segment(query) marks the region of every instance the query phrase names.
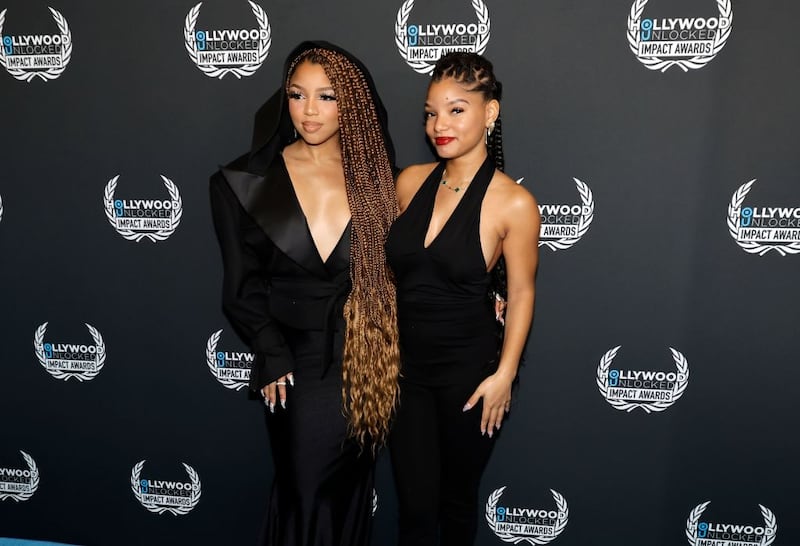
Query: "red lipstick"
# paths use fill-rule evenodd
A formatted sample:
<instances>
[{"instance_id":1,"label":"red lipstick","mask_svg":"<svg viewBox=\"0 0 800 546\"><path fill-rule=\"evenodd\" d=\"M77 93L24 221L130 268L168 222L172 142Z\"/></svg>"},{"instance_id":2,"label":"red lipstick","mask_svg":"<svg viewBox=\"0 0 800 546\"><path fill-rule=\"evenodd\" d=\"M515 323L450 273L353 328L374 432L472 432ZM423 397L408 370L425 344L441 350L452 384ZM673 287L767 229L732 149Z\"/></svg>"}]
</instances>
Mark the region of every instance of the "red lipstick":
<instances>
[{"instance_id":1,"label":"red lipstick","mask_svg":"<svg viewBox=\"0 0 800 546\"><path fill-rule=\"evenodd\" d=\"M435 137L435 142L437 146L443 146L450 143L451 142L456 139L453 137Z\"/></svg>"}]
</instances>

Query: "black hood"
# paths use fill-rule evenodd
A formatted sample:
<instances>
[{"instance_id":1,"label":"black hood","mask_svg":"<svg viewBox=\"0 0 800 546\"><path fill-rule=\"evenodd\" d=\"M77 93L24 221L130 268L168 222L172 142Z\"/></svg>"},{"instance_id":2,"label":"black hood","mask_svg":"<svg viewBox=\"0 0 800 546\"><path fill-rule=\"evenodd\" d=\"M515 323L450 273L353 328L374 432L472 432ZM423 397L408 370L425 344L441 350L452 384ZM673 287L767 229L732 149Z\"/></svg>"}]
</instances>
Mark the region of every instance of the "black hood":
<instances>
[{"instance_id":1,"label":"black hood","mask_svg":"<svg viewBox=\"0 0 800 546\"><path fill-rule=\"evenodd\" d=\"M252 142L247 162L247 172L262 174L281 150L295 139L294 132L289 113L285 85L292 62L301 54L310 49L326 49L343 55L361 70L369 86L376 109L391 166L395 164L395 153L388 130L388 116L378 94L373 80L368 70L360 60L340 47L325 41L305 41L292 50L285 60L279 89L260 107L256 114Z\"/></svg>"}]
</instances>

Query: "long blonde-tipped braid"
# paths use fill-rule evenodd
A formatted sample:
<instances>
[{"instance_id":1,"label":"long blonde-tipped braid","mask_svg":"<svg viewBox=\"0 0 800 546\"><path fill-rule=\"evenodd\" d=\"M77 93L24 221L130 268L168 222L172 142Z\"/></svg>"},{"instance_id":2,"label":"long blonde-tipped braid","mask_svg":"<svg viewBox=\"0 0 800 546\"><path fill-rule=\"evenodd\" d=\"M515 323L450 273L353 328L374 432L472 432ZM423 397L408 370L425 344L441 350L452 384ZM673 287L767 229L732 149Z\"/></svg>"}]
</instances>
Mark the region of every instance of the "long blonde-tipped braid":
<instances>
[{"instance_id":1,"label":"long blonde-tipped braid","mask_svg":"<svg viewBox=\"0 0 800 546\"><path fill-rule=\"evenodd\" d=\"M396 289L386 261L384 245L389 228L397 215L397 203L392 168L387 155L379 118L370 89L361 71L343 55L325 49L313 49L301 54L292 67L305 60L322 65L334 89L337 99L342 159L348 202L352 217L351 230L350 263L351 292L344 306L345 330L342 379L343 409L348 420L349 432L362 446L370 444L373 449L386 442L391 418L397 403L400 362L397 327Z\"/></svg>"}]
</instances>

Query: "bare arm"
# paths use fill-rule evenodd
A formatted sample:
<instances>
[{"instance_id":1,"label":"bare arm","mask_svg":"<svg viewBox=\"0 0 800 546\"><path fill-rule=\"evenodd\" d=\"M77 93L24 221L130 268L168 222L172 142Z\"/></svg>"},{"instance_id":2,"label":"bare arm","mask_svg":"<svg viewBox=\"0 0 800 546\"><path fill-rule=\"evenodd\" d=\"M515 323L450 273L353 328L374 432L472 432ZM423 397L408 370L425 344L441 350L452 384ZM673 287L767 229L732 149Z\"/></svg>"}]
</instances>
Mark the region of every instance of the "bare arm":
<instances>
[{"instance_id":1,"label":"bare arm","mask_svg":"<svg viewBox=\"0 0 800 546\"><path fill-rule=\"evenodd\" d=\"M534 280L538 259L538 245L540 217L535 198L522 188L516 188L503 215L502 253L506 261L508 296L505 323L505 335L497 371L481 383L465 406L465 411L474 406L482 396L483 409L480 433L488 433L491 437L494 430L499 429L504 415L510 407L512 383L517 373L520 359L526 342L533 316L535 288Z\"/></svg>"}]
</instances>

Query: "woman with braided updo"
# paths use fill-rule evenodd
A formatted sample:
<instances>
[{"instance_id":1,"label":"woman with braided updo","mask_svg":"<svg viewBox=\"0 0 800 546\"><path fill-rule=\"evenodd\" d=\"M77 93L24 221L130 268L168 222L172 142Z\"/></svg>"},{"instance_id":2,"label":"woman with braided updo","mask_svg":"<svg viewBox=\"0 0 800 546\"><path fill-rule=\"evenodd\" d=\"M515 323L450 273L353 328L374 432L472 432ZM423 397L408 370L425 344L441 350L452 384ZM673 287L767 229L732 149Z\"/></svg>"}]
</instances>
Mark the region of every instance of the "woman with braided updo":
<instances>
[{"instance_id":1,"label":"woman with braided updo","mask_svg":"<svg viewBox=\"0 0 800 546\"><path fill-rule=\"evenodd\" d=\"M385 260L384 241L398 210L393 177L394 156L384 109L367 69L349 53L325 42L304 42L288 56L282 88L257 112L252 150L211 177L212 211L224 263L223 308L232 325L257 356L250 373L250 389L263 398L275 473L261 544L272 546L363 546L370 541L375 449L385 442L398 391L399 356L395 289Z\"/></svg>"},{"instance_id":2,"label":"woman with braided updo","mask_svg":"<svg viewBox=\"0 0 800 546\"><path fill-rule=\"evenodd\" d=\"M401 213L389 232L385 252L396 277L401 358L400 401L389 442L400 509L399 545L404 546L466 546L473 544L477 530L478 486L505 414L510 408L512 386L532 320L540 216L533 196L503 173L500 109L501 87L488 60L474 53L449 53L436 62L425 103L425 130L441 162L408 167L399 176L396 188ZM502 256L505 262L505 288L507 300L504 337L497 334L499 326L491 300L486 296L493 284L491 272Z\"/></svg>"}]
</instances>

